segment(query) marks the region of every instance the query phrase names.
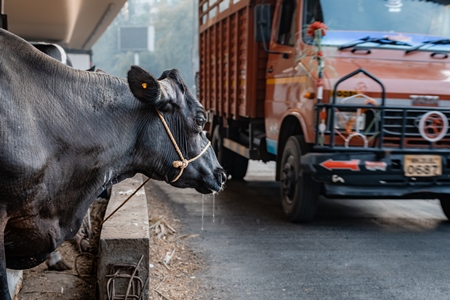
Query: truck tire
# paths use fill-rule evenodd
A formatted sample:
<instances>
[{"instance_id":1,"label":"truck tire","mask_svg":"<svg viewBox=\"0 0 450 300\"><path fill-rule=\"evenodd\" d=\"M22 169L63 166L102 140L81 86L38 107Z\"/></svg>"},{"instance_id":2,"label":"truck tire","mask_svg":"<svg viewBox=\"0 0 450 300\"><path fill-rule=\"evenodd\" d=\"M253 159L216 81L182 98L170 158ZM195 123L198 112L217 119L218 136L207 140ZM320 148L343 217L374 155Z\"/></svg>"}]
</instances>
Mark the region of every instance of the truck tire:
<instances>
[{"instance_id":1,"label":"truck tire","mask_svg":"<svg viewBox=\"0 0 450 300\"><path fill-rule=\"evenodd\" d=\"M283 152L281 161L280 176L282 204L284 212L290 221L295 222L306 222L312 220L316 214L318 201L320 184L316 182L308 175L303 175L300 165L300 159L302 155L306 154L307 150L306 144L302 136L293 136L288 139Z\"/></svg>"},{"instance_id":2,"label":"truck tire","mask_svg":"<svg viewBox=\"0 0 450 300\"><path fill-rule=\"evenodd\" d=\"M211 143L215 152L219 162L225 170L228 176L229 174L233 180L242 180L245 176L247 171L248 165L248 159L231 151L223 146L223 142L220 125L216 125L213 132Z\"/></svg>"},{"instance_id":3,"label":"truck tire","mask_svg":"<svg viewBox=\"0 0 450 300\"><path fill-rule=\"evenodd\" d=\"M234 161L231 174L232 179L237 180L243 180L246 174L248 167L249 159L240 155L236 153L233 153L234 157Z\"/></svg>"},{"instance_id":4,"label":"truck tire","mask_svg":"<svg viewBox=\"0 0 450 300\"><path fill-rule=\"evenodd\" d=\"M450 220L450 195L441 195L439 198L442 210L445 216Z\"/></svg>"}]
</instances>

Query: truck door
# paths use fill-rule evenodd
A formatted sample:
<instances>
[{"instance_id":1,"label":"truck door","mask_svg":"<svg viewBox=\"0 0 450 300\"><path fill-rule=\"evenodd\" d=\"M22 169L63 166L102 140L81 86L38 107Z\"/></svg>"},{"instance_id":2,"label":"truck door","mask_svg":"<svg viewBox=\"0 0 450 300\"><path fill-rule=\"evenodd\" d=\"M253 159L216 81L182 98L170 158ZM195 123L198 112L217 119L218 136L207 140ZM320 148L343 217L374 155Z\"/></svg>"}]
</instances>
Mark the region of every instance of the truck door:
<instances>
[{"instance_id":1,"label":"truck door","mask_svg":"<svg viewBox=\"0 0 450 300\"><path fill-rule=\"evenodd\" d=\"M285 0L277 2L274 16L269 56L268 61L266 87L267 85L265 106L266 118L266 130L269 152L275 154L276 144L278 137L281 118L289 106L289 96L295 83L294 76L294 64L295 60L294 51L297 29L296 22L299 8L297 4L297 0Z\"/></svg>"}]
</instances>

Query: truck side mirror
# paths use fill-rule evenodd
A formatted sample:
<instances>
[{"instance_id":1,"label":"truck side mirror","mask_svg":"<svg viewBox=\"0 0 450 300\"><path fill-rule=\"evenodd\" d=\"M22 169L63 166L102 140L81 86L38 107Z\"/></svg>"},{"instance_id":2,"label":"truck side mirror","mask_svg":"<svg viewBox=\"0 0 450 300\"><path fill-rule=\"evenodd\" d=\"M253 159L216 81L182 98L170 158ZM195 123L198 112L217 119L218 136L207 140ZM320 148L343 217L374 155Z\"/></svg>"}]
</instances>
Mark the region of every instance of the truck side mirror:
<instances>
[{"instance_id":1,"label":"truck side mirror","mask_svg":"<svg viewBox=\"0 0 450 300\"><path fill-rule=\"evenodd\" d=\"M259 4L255 6L255 25L254 29L255 33L255 41L265 43L270 40L271 28L271 8L270 4Z\"/></svg>"}]
</instances>

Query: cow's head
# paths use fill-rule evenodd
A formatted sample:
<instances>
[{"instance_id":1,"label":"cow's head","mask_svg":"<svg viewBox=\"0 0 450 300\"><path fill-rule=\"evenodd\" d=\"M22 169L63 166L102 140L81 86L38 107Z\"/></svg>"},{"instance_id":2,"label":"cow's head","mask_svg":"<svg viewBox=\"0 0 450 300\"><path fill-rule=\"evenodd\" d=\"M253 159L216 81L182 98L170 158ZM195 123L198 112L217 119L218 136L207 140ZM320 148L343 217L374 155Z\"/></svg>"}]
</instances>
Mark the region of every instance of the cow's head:
<instances>
[{"instance_id":1,"label":"cow's head","mask_svg":"<svg viewBox=\"0 0 450 300\"><path fill-rule=\"evenodd\" d=\"M132 66L128 74L128 82L133 95L142 102L152 106L154 111L161 119L157 121L165 127L161 132L162 125L149 130L147 143L158 144L158 174L153 174L176 187L191 187L204 194L222 190L226 179L224 171L220 165L210 144L203 131L206 120L206 114L204 108L189 90L177 70L166 71L157 79L140 67ZM158 130L158 138L154 134L154 130Z\"/></svg>"}]
</instances>

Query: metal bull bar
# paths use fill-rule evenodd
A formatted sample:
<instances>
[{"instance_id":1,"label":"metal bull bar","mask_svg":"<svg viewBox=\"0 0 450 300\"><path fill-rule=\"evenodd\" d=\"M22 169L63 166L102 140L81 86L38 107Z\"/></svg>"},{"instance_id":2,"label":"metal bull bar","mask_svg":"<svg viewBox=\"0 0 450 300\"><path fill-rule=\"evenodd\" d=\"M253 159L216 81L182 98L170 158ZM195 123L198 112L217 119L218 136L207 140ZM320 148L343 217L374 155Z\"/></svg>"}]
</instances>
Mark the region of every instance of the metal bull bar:
<instances>
[{"instance_id":1,"label":"metal bull bar","mask_svg":"<svg viewBox=\"0 0 450 300\"><path fill-rule=\"evenodd\" d=\"M400 150L404 152L449 152L444 146L437 147L438 143L445 142L439 140L444 139L446 143L450 143L450 135L448 131L450 115L450 107L432 109L428 107L406 106L385 106L386 94L384 85L375 76L360 68L339 79L335 84L331 101L327 103L317 102L315 116L315 132L316 132L314 149L318 151L354 151L383 153L389 150ZM358 94L348 97L337 103L337 93L339 85L344 81L361 73L376 82L380 87L381 104L364 94ZM428 137L424 127L425 122L436 121L443 125L435 126L435 130L441 131L437 138ZM421 147L408 148L406 139L412 139L420 140ZM353 98L362 99L362 103L343 103ZM337 128L335 123L344 120L345 128ZM363 141L358 143L350 142L354 137L358 137ZM343 118L343 112L351 115L350 120ZM364 128L360 129L359 122L364 122ZM364 114L366 119L362 121L358 118Z\"/></svg>"}]
</instances>

